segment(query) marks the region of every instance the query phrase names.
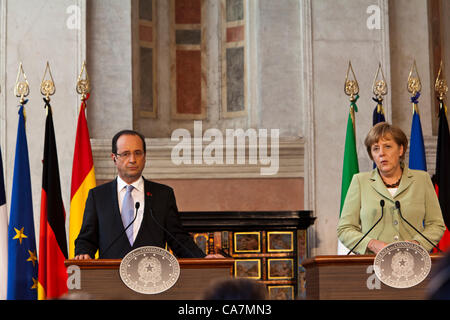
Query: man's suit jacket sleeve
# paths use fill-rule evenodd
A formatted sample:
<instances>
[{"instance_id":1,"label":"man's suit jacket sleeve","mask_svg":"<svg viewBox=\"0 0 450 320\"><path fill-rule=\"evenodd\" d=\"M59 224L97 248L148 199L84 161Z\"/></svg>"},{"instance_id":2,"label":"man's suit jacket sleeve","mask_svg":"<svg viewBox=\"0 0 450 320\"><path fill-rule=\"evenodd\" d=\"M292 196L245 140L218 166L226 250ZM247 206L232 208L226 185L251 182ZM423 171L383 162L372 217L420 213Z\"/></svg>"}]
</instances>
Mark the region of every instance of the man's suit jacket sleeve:
<instances>
[{"instance_id":1,"label":"man's suit jacket sleeve","mask_svg":"<svg viewBox=\"0 0 450 320\"><path fill-rule=\"evenodd\" d=\"M93 258L99 246L98 221L95 204L93 190L89 190L88 196L85 207L82 226L79 234L75 242L75 255L85 254L89 254Z\"/></svg>"},{"instance_id":2,"label":"man's suit jacket sleeve","mask_svg":"<svg viewBox=\"0 0 450 320\"><path fill-rule=\"evenodd\" d=\"M196 245L191 236L188 232L186 232L182 225L179 215L174 194L172 188L168 194L168 198L167 219L166 221L168 230L171 234L167 236L167 240L171 249L172 249L177 257L182 258L201 258L205 257L205 253ZM175 236L176 240L172 238Z\"/></svg>"}]
</instances>

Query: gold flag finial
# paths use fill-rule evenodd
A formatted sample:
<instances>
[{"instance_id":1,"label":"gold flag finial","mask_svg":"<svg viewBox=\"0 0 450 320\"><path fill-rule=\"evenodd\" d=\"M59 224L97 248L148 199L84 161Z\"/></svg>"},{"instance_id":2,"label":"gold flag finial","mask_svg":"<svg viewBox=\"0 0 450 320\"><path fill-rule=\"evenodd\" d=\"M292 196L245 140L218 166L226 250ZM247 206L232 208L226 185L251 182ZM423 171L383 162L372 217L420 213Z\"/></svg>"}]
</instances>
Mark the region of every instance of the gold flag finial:
<instances>
[{"instance_id":1,"label":"gold flag finial","mask_svg":"<svg viewBox=\"0 0 450 320\"><path fill-rule=\"evenodd\" d=\"M407 84L407 89L409 93L413 96L417 95L416 94L421 92L421 83L419 75L417 69L416 62L414 59L414 61L409 74Z\"/></svg>"},{"instance_id":2,"label":"gold flag finial","mask_svg":"<svg viewBox=\"0 0 450 320\"><path fill-rule=\"evenodd\" d=\"M54 94L56 90L55 84L52 75L49 64L48 60L46 66L44 73L43 78L41 82L40 90L41 94L45 96L47 100L50 100L50 96Z\"/></svg>"},{"instance_id":3,"label":"gold flag finial","mask_svg":"<svg viewBox=\"0 0 450 320\"><path fill-rule=\"evenodd\" d=\"M23 105L25 101L25 97L29 95L29 84L27 80L26 76L24 72L22 62L20 62L17 75L15 88L14 89L14 93L16 97L20 97L20 104L22 104Z\"/></svg>"},{"instance_id":4,"label":"gold flag finial","mask_svg":"<svg viewBox=\"0 0 450 320\"><path fill-rule=\"evenodd\" d=\"M344 91L346 95L350 96L350 100L353 101L358 94L359 92L359 86L351 64L351 61L349 61L349 65L347 71L345 80Z\"/></svg>"},{"instance_id":5,"label":"gold flag finial","mask_svg":"<svg viewBox=\"0 0 450 320\"><path fill-rule=\"evenodd\" d=\"M443 100L445 96L448 91L448 87L446 79L444 78L444 74L443 63L441 59L440 66L437 77L435 83L435 90L438 95L438 99L441 101Z\"/></svg>"},{"instance_id":6,"label":"gold flag finial","mask_svg":"<svg viewBox=\"0 0 450 320\"><path fill-rule=\"evenodd\" d=\"M84 102L86 100L87 96L91 89L91 87L87 71L86 65L86 61L84 61L82 67L81 71L78 77L77 82L76 90L78 94L81 94L81 98ZM83 72L84 74L84 78L82 78L83 76Z\"/></svg>"},{"instance_id":7,"label":"gold flag finial","mask_svg":"<svg viewBox=\"0 0 450 320\"><path fill-rule=\"evenodd\" d=\"M373 92L375 96L379 101L383 101L383 96L387 95L388 91L388 89L387 85L381 65L381 63L380 62L373 82Z\"/></svg>"}]
</instances>

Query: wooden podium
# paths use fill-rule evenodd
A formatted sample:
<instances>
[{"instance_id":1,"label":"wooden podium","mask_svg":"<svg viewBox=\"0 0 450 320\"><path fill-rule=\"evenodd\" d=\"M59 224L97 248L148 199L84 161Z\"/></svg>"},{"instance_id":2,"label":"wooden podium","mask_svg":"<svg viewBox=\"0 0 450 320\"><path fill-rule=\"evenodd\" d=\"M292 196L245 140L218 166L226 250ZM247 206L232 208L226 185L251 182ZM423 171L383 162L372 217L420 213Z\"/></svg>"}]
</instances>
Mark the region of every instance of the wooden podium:
<instances>
[{"instance_id":1,"label":"wooden podium","mask_svg":"<svg viewBox=\"0 0 450 320\"><path fill-rule=\"evenodd\" d=\"M76 260L65 260L66 267L73 266L78 266L80 271L81 280L80 289L69 289L69 294L74 293L86 294L89 299L104 300L104 299L125 300L129 299L142 300L146 299L149 300L189 300L200 299L203 292L211 283L215 279L231 278L234 259L179 259L180 269L180 275L178 280L173 287L162 293L153 295L142 294L135 292L126 286L122 281L119 274L120 259Z\"/></svg>"},{"instance_id":2,"label":"wooden podium","mask_svg":"<svg viewBox=\"0 0 450 320\"><path fill-rule=\"evenodd\" d=\"M302 264L306 271L306 299L335 300L395 300L426 299L426 290L429 279L438 261L443 256L435 254L431 254L432 268L427 278L416 286L410 288L400 289L393 288L386 285L377 279L373 269L374 255L327 256L319 256L305 260Z\"/></svg>"}]
</instances>

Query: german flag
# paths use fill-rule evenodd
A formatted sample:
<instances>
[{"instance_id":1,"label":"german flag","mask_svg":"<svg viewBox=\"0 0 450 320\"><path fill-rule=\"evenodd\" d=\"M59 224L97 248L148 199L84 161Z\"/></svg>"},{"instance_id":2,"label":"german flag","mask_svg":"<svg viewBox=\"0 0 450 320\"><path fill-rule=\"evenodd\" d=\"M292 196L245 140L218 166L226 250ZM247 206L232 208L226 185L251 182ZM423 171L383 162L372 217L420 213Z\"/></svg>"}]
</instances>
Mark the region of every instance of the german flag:
<instances>
[{"instance_id":1,"label":"german flag","mask_svg":"<svg viewBox=\"0 0 450 320\"><path fill-rule=\"evenodd\" d=\"M88 94L86 98L82 103L80 109L77 126L72 172L71 191L71 199L69 223L69 254L70 258L74 258L75 247L74 243L80 231L82 223L86 200L90 189L96 187L96 182L93 161L89 132L85 114L86 106L86 101L89 97Z\"/></svg>"},{"instance_id":2,"label":"german flag","mask_svg":"<svg viewBox=\"0 0 450 320\"><path fill-rule=\"evenodd\" d=\"M68 292L67 283L67 274L64 260L68 258L65 225L65 212L61 194L61 190L58 161L56 144L52 114L52 110L48 100L44 98L47 109L44 150L42 183L41 202L39 254L38 287L38 300L51 299L59 297Z\"/></svg>"},{"instance_id":3,"label":"german flag","mask_svg":"<svg viewBox=\"0 0 450 320\"><path fill-rule=\"evenodd\" d=\"M443 251L448 251L450 247L450 234L449 230L450 226L450 135L446 112L446 107L442 99L440 100L439 119L438 140L437 144L436 167L436 171L433 179L435 186L446 227L445 233L437 246Z\"/></svg>"}]
</instances>

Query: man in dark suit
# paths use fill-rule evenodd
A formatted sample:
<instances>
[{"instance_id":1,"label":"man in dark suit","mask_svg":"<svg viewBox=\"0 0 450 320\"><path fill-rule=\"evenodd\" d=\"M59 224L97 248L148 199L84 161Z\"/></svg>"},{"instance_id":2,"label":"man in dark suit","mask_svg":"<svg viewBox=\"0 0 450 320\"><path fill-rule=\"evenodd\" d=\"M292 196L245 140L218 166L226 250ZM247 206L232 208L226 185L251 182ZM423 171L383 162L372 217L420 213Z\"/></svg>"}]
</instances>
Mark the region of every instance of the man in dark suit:
<instances>
[{"instance_id":1,"label":"man in dark suit","mask_svg":"<svg viewBox=\"0 0 450 320\"><path fill-rule=\"evenodd\" d=\"M99 258L122 258L133 249L143 246L156 246L164 248L167 243L177 257L182 258L193 258L205 257L203 251L197 247L192 238L183 228L179 218L174 193L170 187L147 180L142 177L142 172L145 166L146 150L144 137L140 133L129 130L123 130L115 135L112 141L112 152L111 157L117 167L118 177L114 180L90 190L86 203L81 230L75 242L75 259L91 259L99 249ZM218 257L216 254L207 257Z\"/></svg>"}]
</instances>

